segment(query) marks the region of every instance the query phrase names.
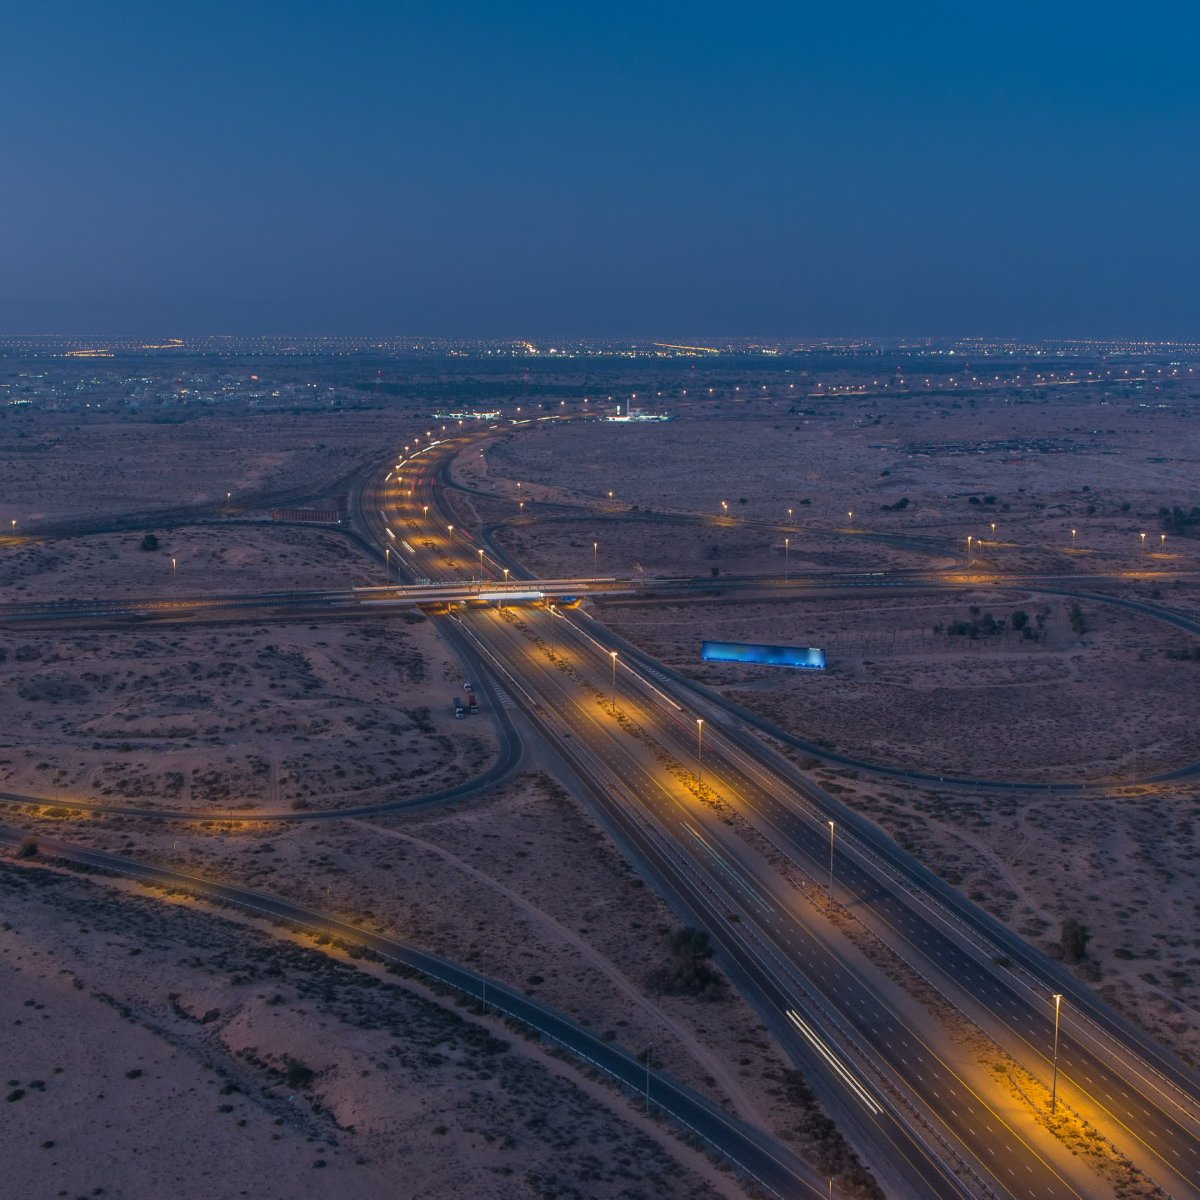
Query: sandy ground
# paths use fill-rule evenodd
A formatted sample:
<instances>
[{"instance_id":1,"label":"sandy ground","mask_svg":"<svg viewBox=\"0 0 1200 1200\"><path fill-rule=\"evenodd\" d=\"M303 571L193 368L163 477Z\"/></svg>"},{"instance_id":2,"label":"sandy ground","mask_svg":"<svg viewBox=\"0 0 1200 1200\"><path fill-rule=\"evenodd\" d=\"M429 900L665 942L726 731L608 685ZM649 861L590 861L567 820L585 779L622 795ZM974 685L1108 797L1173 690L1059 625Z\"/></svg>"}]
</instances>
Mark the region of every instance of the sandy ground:
<instances>
[{"instance_id":1,"label":"sandy ground","mask_svg":"<svg viewBox=\"0 0 1200 1200\"><path fill-rule=\"evenodd\" d=\"M960 592L850 599L829 597L790 602L715 602L676 604L605 604L597 609L604 621L655 655L813 743L872 763L966 778L1018 780L1120 780L1167 770L1200 760L1200 742L1189 699L1200 684L1199 663L1172 660L1167 653L1190 644L1184 633L1147 616L1091 601L1080 604L1087 631L1080 638L1070 626L1071 600L1059 596L964 589ZM825 649L829 668L823 673L700 662L702 640L817 646ZM1010 623L1004 632L976 638L945 632L956 623L968 623L987 614ZM1014 612L1026 612L1031 630L1041 626L1046 641L1028 641L1010 627Z\"/></svg>"},{"instance_id":2,"label":"sandy ground","mask_svg":"<svg viewBox=\"0 0 1200 1200\"><path fill-rule=\"evenodd\" d=\"M9 1032L5 1056L5 1178L28 1200L84 1194L123 1200L152 1196L357 1197L540 1197L551 1195L631 1197L737 1195L740 1191L695 1154L652 1127L639 1128L613 1111L625 1105L605 1088L580 1080L494 1022L482 1024L408 987L178 899L174 904L35 868L0 865L5 918L0 934L0 1020Z\"/></svg>"},{"instance_id":3,"label":"sandy ground","mask_svg":"<svg viewBox=\"0 0 1200 1200\"><path fill-rule=\"evenodd\" d=\"M234 511L265 505L273 495L286 496L298 491L319 495L360 464L373 460L425 423L424 417L402 407L375 411L287 413L237 409L233 414L216 411L148 417L138 413L24 413L7 415L0 439L0 524L7 528L16 518L18 534L58 522L96 521L131 513L203 505L227 505Z\"/></svg>"},{"instance_id":4,"label":"sandy ground","mask_svg":"<svg viewBox=\"0 0 1200 1200\"><path fill-rule=\"evenodd\" d=\"M248 826L218 832L191 826L181 829L128 818L20 818L29 828L84 844L139 853L179 867L265 890L405 939L470 965L540 998L638 1054L649 1046L655 1065L791 1142L797 1151L834 1175L853 1164L810 1100L798 1098L789 1069L759 1021L727 985L704 999L663 993L651 977L666 961L665 936L679 924L574 802L544 775L528 775L490 797L442 810L316 825Z\"/></svg>"},{"instance_id":5,"label":"sandy ground","mask_svg":"<svg viewBox=\"0 0 1200 1200\"><path fill-rule=\"evenodd\" d=\"M484 716L455 720L450 699L461 692L462 673L430 621L414 613L323 625L254 623L227 627L105 628L92 633L58 629L10 633L0 647L7 686L0 693L0 785L7 790L58 798L113 800L193 809L335 807L424 793L479 774L494 757L496 745L490 723Z\"/></svg>"},{"instance_id":6,"label":"sandy ground","mask_svg":"<svg viewBox=\"0 0 1200 1200\"><path fill-rule=\"evenodd\" d=\"M1197 503L1193 485L1200 465L1200 440L1194 434L1195 397L1181 390L1149 404L1145 397L1092 393L1057 394L1052 401L987 393L966 398L936 397L769 399L700 413L677 403L682 419L658 425L622 426L601 421L544 427L507 436L487 450L488 472L498 493L516 497L518 479L536 512L536 497L570 499L611 506L676 510L794 524L800 541L819 529L852 528L881 534L938 536L965 555L967 535L984 541L983 556L1004 569L1037 568L1090 556L1134 570L1143 566L1141 532L1148 531L1145 565L1154 566L1161 505ZM1163 549L1184 554L1187 566L1197 565L1196 543L1172 538ZM902 511L883 511L907 496L910 504Z\"/></svg>"},{"instance_id":7,"label":"sandy ground","mask_svg":"<svg viewBox=\"0 0 1200 1200\"><path fill-rule=\"evenodd\" d=\"M369 564L359 547L342 534L317 528L279 524L266 526L232 521L224 526L188 526L166 530L148 525L145 531L65 539L25 539L0 553L0 594L6 602L124 596L163 598L184 595L346 588L352 583L384 583L383 568ZM153 534L158 544L154 550L141 550L143 532Z\"/></svg>"}]
</instances>

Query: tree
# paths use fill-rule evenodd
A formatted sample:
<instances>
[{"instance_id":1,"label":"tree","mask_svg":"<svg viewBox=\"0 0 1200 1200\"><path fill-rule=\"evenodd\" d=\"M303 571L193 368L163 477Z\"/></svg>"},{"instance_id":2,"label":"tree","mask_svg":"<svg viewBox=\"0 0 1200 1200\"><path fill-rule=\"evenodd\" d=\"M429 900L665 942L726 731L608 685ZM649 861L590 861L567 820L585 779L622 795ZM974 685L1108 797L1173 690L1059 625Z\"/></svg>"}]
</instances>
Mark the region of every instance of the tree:
<instances>
[{"instance_id":1,"label":"tree","mask_svg":"<svg viewBox=\"0 0 1200 1200\"><path fill-rule=\"evenodd\" d=\"M1069 963L1080 963L1086 956L1086 948L1091 936L1090 932L1085 925L1073 918L1068 918L1062 922L1060 937L1060 942L1063 952L1064 960Z\"/></svg>"},{"instance_id":2,"label":"tree","mask_svg":"<svg viewBox=\"0 0 1200 1200\"><path fill-rule=\"evenodd\" d=\"M156 535L152 533L146 533L140 541L140 549L145 552L149 552L156 551L159 547L159 541Z\"/></svg>"},{"instance_id":3,"label":"tree","mask_svg":"<svg viewBox=\"0 0 1200 1200\"><path fill-rule=\"evenodd\" d=\"M1023 610L1017 610L1012 614L1011 623L1013 630L1021 633L1029 624L1030 619L1028 613Z\"/></svg>"}]
</instances>

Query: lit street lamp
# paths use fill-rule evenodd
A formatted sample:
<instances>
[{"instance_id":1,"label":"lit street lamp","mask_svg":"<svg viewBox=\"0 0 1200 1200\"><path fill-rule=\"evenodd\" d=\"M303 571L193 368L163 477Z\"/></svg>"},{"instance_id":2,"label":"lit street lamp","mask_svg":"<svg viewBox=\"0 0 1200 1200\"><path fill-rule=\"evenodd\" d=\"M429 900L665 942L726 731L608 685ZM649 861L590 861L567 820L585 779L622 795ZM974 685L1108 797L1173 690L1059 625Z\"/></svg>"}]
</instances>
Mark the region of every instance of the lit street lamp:
<instances>
[{"instance_id":1,"label":"lit street lamp","mask_svg":"<svg viewBox=\"0 0 1200 1200\"><path fill-rule=\"evenodd\" d=\"M594 565L598 565L598 542L593 541L594 559Z\"/></svg>"},{"instance_id":2,"label":"lit street lamp","mask_svg":"<svg viewBox=\"0 0 1200 1200\"><path fill-rule=\"evenodd\" d=\"M697 774L698 784L702 789L703 783L703 766L702 751L703 747L702 734L704 721L701 717L696 719L697 729Z\"/></svg>"},{"instance_id":3,"label":"lit street lamp","mask_svg":"<svg viewBox=\"0 0 1200 1200\"><path fill-rule=\"evenodd\" d=\"M785 537L784 541L785 555L785 579L788 575L788 565L790 542L790 538Z\"/></svg>"},{"instance_id":4,"label":"lit street lamp","mask_svg":"<svg viewBox=\"0 0 1200 1200\"><path fill-rule=\"evenodd\" d=\"M478 551L480 562L480 583L482 584L484 580L484 551L481 547Z\"/></svg>"},{"instance_id":5,"label":"lit street lamp","mask_svg":"<svg viewBox=\"0 0 1200 1200\"><path fill-rule=\"evenodd\" d=\"M973 539L971 535L967 535L967 557L966 561L969 568L971 561L971 547Z\"/></svg>"},{"instance_id":6,"label":"lit street lamp","mask_svg":"<svg viewBox=\"0 0 1200 1200\"><path fill-rule=\"evenodd\" d=\"M1146 533L1142 532L1140 535L1141 552L1143 560L1145 556L1145 549Z\"/></svg>"},{"instance_id":7,"label":"lit street lamp","mask_svg":"<svg viewBox=\"0 0 1200 1200\"><path fill-rule=\"evenodd\" d=\"M827 908L832 909L832 893L834 869L835 827L835 822L829 819L828 824L830 833L829 850L829 864L827 898Z\"/></svg>"},{"instance_id":8,"label":"lit street lamp","mask_svg":"<svg viewBox=\"0 0 1200 1200\"><path fill-rule=\"evenodd\" d=\"M616 651L610 651L612 666L612 706L614 717L616 713L615 695L616 687L616 669L618 654Z\"/></svg>"},{"instance_id":9,"label":"lit street lamp","mask_svg":"<svg viewBox=\"0 0 1200 1200\"><path fill-rule=\"evenodd\" d=\"M1061 1004L1063 998L1062 994L1055 994L1053 998L1055 1003L1055 1019L1053 1053L1051 1110L1053 1114L1056 1109L1056 1098L1058 1059L1059 1033Z\"/></svg>"}]
</instances>

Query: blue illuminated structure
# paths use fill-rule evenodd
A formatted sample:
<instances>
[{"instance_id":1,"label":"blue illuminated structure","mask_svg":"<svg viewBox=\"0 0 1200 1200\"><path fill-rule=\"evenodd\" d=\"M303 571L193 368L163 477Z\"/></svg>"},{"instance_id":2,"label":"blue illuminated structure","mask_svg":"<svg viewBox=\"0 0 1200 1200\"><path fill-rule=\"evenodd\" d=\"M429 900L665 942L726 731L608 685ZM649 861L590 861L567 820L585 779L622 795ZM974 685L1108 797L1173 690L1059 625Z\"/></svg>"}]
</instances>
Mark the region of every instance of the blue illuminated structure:
<instances>
[{"instance_id":1,"label":"blue illuminated structure","mask_svg":"<svg viewBox=\"0 0 1200 1200\"><path fill-rule=\"evenodd\" d=\"M826 666L825 652L821 649L810 647L792 647L771 645L712 642L702 642L702 660L708 662L727 662L751 664L784 666L798 669L823 670Z\"/></svg>"}]
</instances>

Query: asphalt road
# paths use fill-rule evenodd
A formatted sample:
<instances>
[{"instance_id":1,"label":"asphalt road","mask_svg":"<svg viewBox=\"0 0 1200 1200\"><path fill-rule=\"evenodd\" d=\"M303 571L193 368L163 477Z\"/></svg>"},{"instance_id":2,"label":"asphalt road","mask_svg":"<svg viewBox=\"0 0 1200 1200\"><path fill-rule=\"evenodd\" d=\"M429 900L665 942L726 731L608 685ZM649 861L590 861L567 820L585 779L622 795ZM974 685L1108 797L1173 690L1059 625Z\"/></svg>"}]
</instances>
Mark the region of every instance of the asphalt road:
<instances>
[{"instance_id":1,"label":"asphalt road","mask_svg":"<svg viewBox=\"0 0 1200 1200\"><path fill-rule=\"evenodd\" d=\"M576 776L584 777L593 797L606 797L610 822L625 822L624 837L680 906L700 913L743 983L758 969L754 997L777 1031L797 1014L825 1045L842 1047L841 1067L855 1073L869 1103L827 1061L818 1069L865 1107L877 1127L866 1154L887 1154L914 1194L975 1194L981 1187L998 1195L1085 1195L1087 1185L1046 1143L1030 1119L1001 1113L998 1094L985 1099L980 1082L963 1078L910 1014L890 1005L869 973L851 968L844 948L791 897L777 867L752 854L679 775L692 755L693 713L679 719L668 677L651 684L666 703L624 693L617 709L649 736L635 738L602 703L611 644L598 622L582 638L574 623L537 609L520 613L521 630L497 612L475 610L460 617L499 670L508 672L531 714L561 748L570 736ZM1019 982L945 916L945 897L896 871L885 846L871 845L869 857L849 846L835 853L836 900L858 912L906 961L920 965L947 993L964 1000L1001 1047L1041 1079L1051 1041L1049 996ZM1120 1054L1110 1055L1081 1018L1105 1008L1089 994L1079 1005L1080 1020L1066 1019L1060 1049L1060 1094L1177 1195L1192 1195L1200 1172L1195 1079L1164 1052L1147 1061L1145 1040L1129 1041L1117 1021L1103 1032L1121 1041ZM710 724L705 782L734 805L781 854L810 880L822 877L826 857L824 800L744 748L723 745ZM427 530L417 568L429 575L472 569L478 547L460 532L450 538L443 527ZM373 496L401 524L421 529L425 502L438 514L437 473L421 465L409 498L399 489ZM638 822L651 830L639 839L631 831ZM865 1132L861 1112L855 1126L861 1146ZM811 1037L801 1028L790 1046ZM843 1096L838 1119L849 1116ZM1075 982L1072 995L1088 992Z\"/></svg>"},{"instance_id":2,"label":"asphalt road","mask_svg":"<svg viewBox=\"0 0 1200 1200\"><path fill-rule=\"evenodd\" d=\"M596 1036L564 1014L500 982L451 961L264 892L238 887L179 870L39 837L39 854L91 868L176 887L363 948L384 960L451 987L497 1013L534 1031L542 1041L565 1051L612 1078L641 1099L705 1141L744 1175L781 1197L827 1197L825 1182L785 1147L756 1128L734 1118L712 1102L665 1073L647 1068L647 1064L620 1046ZM26 834L0 825L0 843L19 844Z\"/></svg>"}]
</instances>

